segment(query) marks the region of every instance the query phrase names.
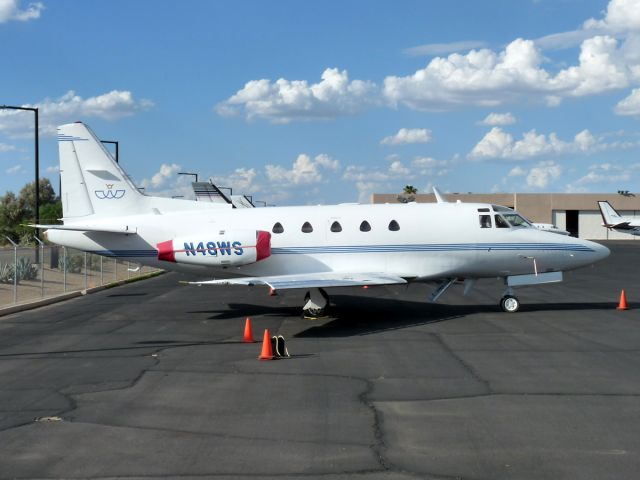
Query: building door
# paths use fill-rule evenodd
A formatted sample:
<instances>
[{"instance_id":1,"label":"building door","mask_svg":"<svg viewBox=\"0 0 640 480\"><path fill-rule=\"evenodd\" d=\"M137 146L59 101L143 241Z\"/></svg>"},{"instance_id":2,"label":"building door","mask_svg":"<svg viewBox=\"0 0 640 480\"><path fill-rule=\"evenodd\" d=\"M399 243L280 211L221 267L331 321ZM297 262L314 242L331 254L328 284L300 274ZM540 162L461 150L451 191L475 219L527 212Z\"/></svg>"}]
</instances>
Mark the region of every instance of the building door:
<instances>
[{"instance_id":1,"label":"building door","mask_svg":"<svg viewBox=\"0 0 640 480\"><path fill-rule=\"evenodd\" d=\"M579 210L566 210L566 229L570 234L571 236L575 237L579 237Z\"/></svg>"}]
</instances>

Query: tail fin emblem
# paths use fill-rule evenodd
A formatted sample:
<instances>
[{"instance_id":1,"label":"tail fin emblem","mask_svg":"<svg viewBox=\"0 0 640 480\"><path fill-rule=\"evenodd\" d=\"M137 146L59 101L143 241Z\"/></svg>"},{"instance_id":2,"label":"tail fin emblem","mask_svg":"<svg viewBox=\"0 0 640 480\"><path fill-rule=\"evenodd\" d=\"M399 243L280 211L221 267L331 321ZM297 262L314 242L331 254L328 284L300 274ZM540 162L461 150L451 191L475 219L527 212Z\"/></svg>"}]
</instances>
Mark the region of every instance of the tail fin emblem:
<instances>
[{"instance_id":1,"label":"tail fin emblem","mask_svg":"<svg viewBox=\"0 0 640 480\"><path fill-rule=\"evenodd\" d=\"M124 196L126 191L124 189L120 189L112 190L114 184L105 184L108 190L95 190L94 192L95 196L99 199L119 199Z\"/></svg>"}]
</instances>

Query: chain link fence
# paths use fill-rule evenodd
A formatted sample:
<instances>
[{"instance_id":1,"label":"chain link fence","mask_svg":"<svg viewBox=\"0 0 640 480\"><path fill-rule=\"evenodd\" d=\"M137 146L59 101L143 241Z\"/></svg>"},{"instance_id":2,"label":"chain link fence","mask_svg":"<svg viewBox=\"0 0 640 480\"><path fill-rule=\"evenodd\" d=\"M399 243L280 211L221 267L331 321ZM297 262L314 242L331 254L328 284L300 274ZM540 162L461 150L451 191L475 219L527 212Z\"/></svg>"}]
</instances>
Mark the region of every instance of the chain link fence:
<instances>
[{"instance_id":1,"label":"chain link fence","mask_svg":"<svg viewBox=\"0 0 640 480\"><path fill-rule=\"evenodd\" d=\"M0 248L0 308L33 301L70 292L84 290L153 273L161 270L124 260L109 258L64 247L43 245L36 247L18 247Z\"/></svg>"}]
</instances>

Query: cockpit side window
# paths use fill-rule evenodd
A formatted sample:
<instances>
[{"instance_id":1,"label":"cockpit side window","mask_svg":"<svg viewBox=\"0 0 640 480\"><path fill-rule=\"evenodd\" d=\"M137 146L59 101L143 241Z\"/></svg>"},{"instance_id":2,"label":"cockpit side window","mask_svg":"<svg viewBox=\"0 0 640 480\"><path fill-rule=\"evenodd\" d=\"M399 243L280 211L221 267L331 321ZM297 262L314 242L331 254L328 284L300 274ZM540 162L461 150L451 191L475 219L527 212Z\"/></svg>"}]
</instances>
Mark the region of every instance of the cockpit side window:
<instances>
[{"instance_id":1,"label":"cockpit side window","mask_svg":"<svg viewBox=\"0 0 640 480\"><path fill-rule=\"evenodd\" d=\"M510 227L507 221L500 215L496 214L495 217L495 221L497 229L498 228L510 228Z\"/></svg>"},{"instance_id":2,"label":"cockpit side window","mask_svg":"<svg viewBox=\"0 0 640 480\"><path fill-rule=\"evenodd\" d=\"M490 228L492 227L491 222L491 216L489 215L479 215L480 228Z\"/></svg>"}]
</instances>

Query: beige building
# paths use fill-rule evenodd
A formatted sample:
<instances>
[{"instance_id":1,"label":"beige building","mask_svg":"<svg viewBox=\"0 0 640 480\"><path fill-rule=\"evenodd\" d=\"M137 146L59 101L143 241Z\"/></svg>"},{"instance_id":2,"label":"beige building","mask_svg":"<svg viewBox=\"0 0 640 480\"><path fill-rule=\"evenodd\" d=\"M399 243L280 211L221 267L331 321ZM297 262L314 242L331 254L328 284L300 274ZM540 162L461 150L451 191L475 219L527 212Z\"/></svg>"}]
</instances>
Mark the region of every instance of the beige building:
<instances>
[{"instance_id":1,"label":"beige building","mask_svg":"<svg viewBox=\"0 0 640 480\"><path fill-rule=\"evenodd\" d=\"M502 193L492 194L453 193L444 195L449 201L454 202L459 200L466 203L486 203L502 205L513 208L533 222L554 224L559 228L567 230L573 235L588 239L611 239L640 240L639 237L608 230L602 226L603 221L597 205L597 201L608 201L620 214L625 216L640 217L640 195L607 193L603 194L536 193ZM403 196L398 194L380 194L374 193L372 199L373 203L397 203L401 201ZM415 201L424 203L435 202L435 194L415 194Z\"/></svg>"}]
</instances>

